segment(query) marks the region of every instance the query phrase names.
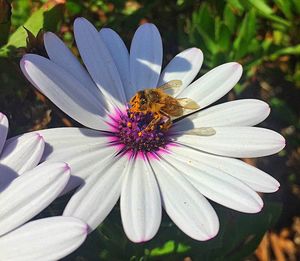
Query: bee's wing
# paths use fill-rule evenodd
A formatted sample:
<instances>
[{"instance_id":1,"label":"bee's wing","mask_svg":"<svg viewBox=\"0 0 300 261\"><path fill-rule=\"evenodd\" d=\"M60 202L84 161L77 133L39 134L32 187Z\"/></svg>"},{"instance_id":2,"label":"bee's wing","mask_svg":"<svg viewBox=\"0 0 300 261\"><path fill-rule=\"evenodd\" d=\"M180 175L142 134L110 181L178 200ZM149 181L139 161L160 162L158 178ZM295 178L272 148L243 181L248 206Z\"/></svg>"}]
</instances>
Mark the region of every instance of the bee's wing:
<instances>
[{"instance_id":1,"label":"bee's wing","mask_svg":"<svg viewBox=\"0 0 300 261\"><path fill-rule=\"evenodd\" d=\"M176 89L182 86L182 81L180 80L172 80L162 85L157 87L157 88L166 91L164 90Z\"/></svg>"},{"instance_id":2,"label":"bee's wing","mask_svg":"<svg viewBox=\"0 0 300 261\"><path fill-rule=\"evenodd\" d=\"M180 99L176 99L182 108L191 110L195 110L200 109L200 107L196 102L189 98L178 98Z\"/></svg>"}]
</instances>

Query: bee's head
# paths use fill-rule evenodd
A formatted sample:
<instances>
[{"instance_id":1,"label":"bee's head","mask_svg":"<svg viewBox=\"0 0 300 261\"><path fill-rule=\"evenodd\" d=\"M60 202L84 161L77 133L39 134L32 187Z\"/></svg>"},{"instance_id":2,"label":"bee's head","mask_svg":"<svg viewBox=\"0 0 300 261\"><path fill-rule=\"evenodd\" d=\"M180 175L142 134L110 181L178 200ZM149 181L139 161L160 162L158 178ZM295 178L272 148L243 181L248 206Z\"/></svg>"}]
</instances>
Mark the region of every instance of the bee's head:
<instances>
[{"instance_id":1,"label":"bee's head","mask_svg":"<svg viewBox=\"0 0 300 261\"><path fill-rule=\"evenodd\" d=\"M138 94L138 104L139 110L141 110L142 111L147 109L148 102L147 101L147 97L145 93L145 91L139 91Z\"/></svg>"},{"instance_id":2,"label":"bee's head","mask_svg":"<svg viewBox=\"0 0 300 261\"><path fill-rule=\"evenodd\" d=\"M145 91L139 91L132 97L129 104L130 104L132 112L133 111L142 111L147 110L148 102L147 103L147 98L144 92Z\"/></svg>"},{"instance_id":3,"label":"bee's head","mask_svg":"<svg viewBox=\"0 0 300 261\"><path fill-rule=\"evenodd\" d=\"M143 98L140 100L139 107L139 109L142 110L146 110L147 108L147 100Z\"/></svg>"}]
</instances>

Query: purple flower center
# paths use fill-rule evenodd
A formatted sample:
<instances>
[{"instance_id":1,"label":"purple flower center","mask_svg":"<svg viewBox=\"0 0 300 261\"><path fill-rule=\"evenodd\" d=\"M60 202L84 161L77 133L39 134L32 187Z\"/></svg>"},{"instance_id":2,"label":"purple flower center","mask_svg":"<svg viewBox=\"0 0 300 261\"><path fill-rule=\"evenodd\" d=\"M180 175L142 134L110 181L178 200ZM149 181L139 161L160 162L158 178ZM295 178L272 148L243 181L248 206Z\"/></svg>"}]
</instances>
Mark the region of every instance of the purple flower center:
<instances>
[{"instance_id":1,"label":"purple flower center","mask_svg":"<svg viewBox=\"0 0 300 261\"><path fill-rule=\"evenodd\" d=\"M166 148L166 145L171 141L168 139L167 130L163 127L166 120L162 119L155 122L155 124L151 124L155 118L154 114L150 112L145 113L141 112L131 112L127 109L126 113L118 113L118 117L113 117L113 124L110 124L113 128L114 137L112 141L113 143L121 146L123 151L129 151L133 153L144 152L153 152L157 151L162 148Z\"/></svg>"}]
</instances>

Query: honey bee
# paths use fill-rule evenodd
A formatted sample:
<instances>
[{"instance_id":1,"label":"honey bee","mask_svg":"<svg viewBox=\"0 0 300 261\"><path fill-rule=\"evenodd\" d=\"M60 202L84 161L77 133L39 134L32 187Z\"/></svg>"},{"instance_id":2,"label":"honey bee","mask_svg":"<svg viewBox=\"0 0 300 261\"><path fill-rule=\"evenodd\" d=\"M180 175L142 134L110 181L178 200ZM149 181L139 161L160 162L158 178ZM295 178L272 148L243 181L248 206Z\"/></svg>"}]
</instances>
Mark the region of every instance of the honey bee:
<instances>
[{"instance_id":1,"label":"honey bee","mask_svg":"<svg viewBox=\"0 0 300 261\"><path fill-rule=\"evenodd\" d=\"M152 121L148 125L145 130L153 129L162 119L164 122L160 128L167 129L172 125L172 117L178 118L184 114L184 109L195 110L200 108L196 102L191 99L187 98L175 98L165 92L166 90L170 90L178 88L182 85L182 80L172 80L156 88L151 88L139 91L131 98L129 103L130 107L130 112L134 113L136 112L140 112L145 114L149 112L153 113L154 116Z\"/></svg>"}]
</instances>

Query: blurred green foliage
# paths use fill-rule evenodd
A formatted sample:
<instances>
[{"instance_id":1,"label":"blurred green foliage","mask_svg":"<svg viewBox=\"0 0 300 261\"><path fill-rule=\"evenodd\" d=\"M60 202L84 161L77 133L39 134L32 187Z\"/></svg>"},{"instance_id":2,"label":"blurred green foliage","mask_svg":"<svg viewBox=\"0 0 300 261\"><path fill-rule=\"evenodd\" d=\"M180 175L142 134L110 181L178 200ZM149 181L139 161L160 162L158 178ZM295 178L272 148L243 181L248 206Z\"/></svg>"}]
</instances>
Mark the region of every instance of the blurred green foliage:
<instances>
[{"instance_id":1,"label":"blurred green foliage","mask_svg":"<svg viewBox=\"0 0 300 261\"><path fill-rule=\"evenodd\" d=\"M299 114L300 86L300 0L208 0L204 1L184 0L169 1L165 0L129 0L125 1L119 0L106 1L102 0L30 0L20 0L16 1L0 0L0 98L1 110L10 117L11 135L38 128L62 126L67 123L76 124L53 105L30 88L19 70L18 63L20 58L19 47L25 47L27 34L24 27L35 35L41 30L55 32L65 41L75 54L77 54L72 31L74 18L84 16L99 28L105 26L110 27L119 33L129 48L134 31L140 23L149 21L156 24L162 35L164 47L164 64L181 50L194 46L202 49L205 59L201 73L225 62L238 61L243 65L245 72L242 80L228 96L231 100L234 96L263 99L268 102L273 110L272 120L266 122L264 126L280 131L288 140L289 145L280 157L272 159L277 162L284 161L289 162L289 169L285 172L281 167L267 169L275 176L285 175L282 181L293 180L293 184L300 182L292 155L300 147L300 138L297 132L300 128ZM133 244L126 237L123 231L117 206L103 224L93 233L79 250L64 260L180 260L188 256L195 260L241 260L253 252L267 229L274 225L280 213L281 206L270 198L261 213L256 215L245 215L216 206L221 222L221 230L217 238L206 242L198 242L186 237L165 215L158 235L150 242L142 244ZM65 203L61 198L51 206L51 215L58 214ZM48 120L49 110L52 116ZM12 12L9 11L12 3Z\"/></svg>"},{"instance_id":2,"label":"blurred green foliage","mask_svg":"<svg viewBox=\"0 0 300 261\"><path fill-rule=\"evenodd\" d=\"M243 64L248 77L254 74L256 67L264 62L273 61L283 56L288 55L300 56L300 22L299 18L300 14L300 2L296 0L281 0L273 1L270 6L268 2L260 0L229 0L223 1L208 2L201 5L199 9L192 13L192 17L188 22L188 29L189 41L198 46L203 50L206 55L205 63L209 68L214 67L221 63L234 60L239 61ZM299 67L299 60L294 67L298 68L289 76L300 88Z\"/></svg>"}]
</instances>

